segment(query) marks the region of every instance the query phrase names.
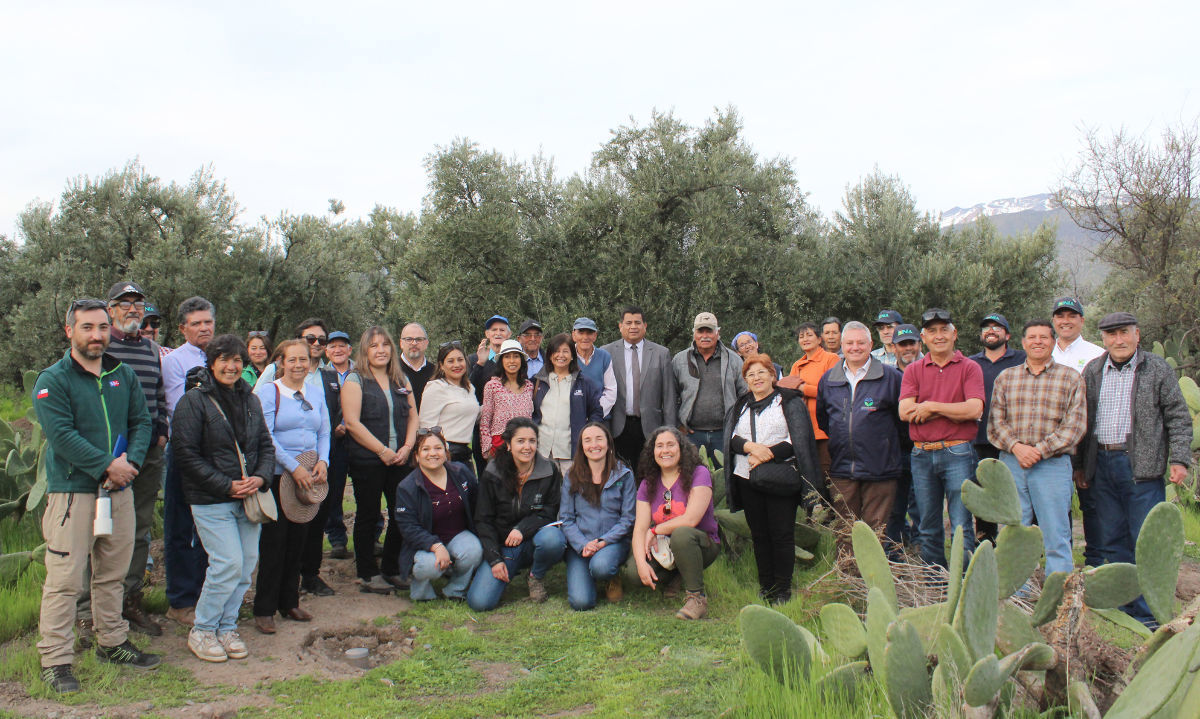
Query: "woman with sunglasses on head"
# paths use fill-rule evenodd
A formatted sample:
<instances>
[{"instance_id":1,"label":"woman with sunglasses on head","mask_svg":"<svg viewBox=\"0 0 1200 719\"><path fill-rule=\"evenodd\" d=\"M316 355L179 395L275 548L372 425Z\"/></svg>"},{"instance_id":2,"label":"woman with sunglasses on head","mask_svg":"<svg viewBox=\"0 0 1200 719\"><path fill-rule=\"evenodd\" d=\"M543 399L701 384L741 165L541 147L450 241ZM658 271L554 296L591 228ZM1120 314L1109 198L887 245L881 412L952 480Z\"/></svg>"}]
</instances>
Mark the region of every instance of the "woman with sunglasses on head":
<instances>
[{"instance_id":1,"label":"woman with sunglasses on head","mask_svg":"<svg viewBox=\"0 0 1200 719\"><path fill-rule=\"evenodd\" d=\"M546 591L542 580L552 565L562 559L563 549L560 531L547 526L557 519L561 494L562 476L557 467L538 453L538 429L530 418L511 419L502 434L502 442L482 476L475 516L475 527L483 549L483 563L476 572L467 594L468 605L475 611L489 611L498 605L510 581L525 567L531 567L528 578L529 596L535 602L546 601Z\"/></svg>"},{"instance_id":2,"label":"woman with sunglasses on head","mask_svg":"<svg viewBox=\"0 0 1200 719\"><path fill-rule=\"evenodd\" d=\"M351 441L348 445L350 469L356 506L356 519L353 534L357 575L361 581L360 591L387 594L408 585L398 568L402 540L394 518L397 488L408 472L406 463L415 444L418 420L410 385L402 371L396 345L387 330L379 326L372 326L363 333L355 357L355 370L347 376L340 395L343 419ZM375 557L376 520L385 501L388 508L388 520L380 564Z\"/></svg>"},{"instance_id":3,"label":"woman with sunglasses on head","mask_svg":"<svg viewBox=\"0 0 1200 719\"><path fill-rule=\"evenodd\" d=\"M270 362L272 350L268 332L255 330L248 333L246 341L247 354L249 360L243 370L242 378L254 387L259 377Z\"/></svg>"},{"instance_id":4,"label":"woman with sunglasses on head","mask_svg":"<svg viewBox=\"0 0 1200 719\"><path fill-rule=\"evenodd\" d=\"M287 471L299 487L307 491L317 484L326 483L331 441L330 420L322 399L318 399L308 379L311 359L308 345L303 340L293 339L282 342L277 349L280 359L280 377L257 387L254 392L262 406L265 425L270 433L275 451L274 481L270 484L279 510L278 520L263 525L259 545L260 560L254 602L255 627L265 634L275 633L274 614L279 613L297 621L310 622L313 615L299 607L300 562L307 531L322 531L322 527L310 527L310 522L301 523L290 520L283 510L284 504L280 498L280 477ZM317 460L311 470L301 464L301 454L315 452Z\"/></svg>"},{"instance_id":5,"label":"woman with sunglasses on head","mask_svg":"<svg viewBox=\"0 0 1200 719\"><path fill-rule=\"evenodd\" d=\"M399 559L401 577L411 577L410 598L414 601L433 600L436 596L431 580L444 576L450 578L442 593L447 599L463 601L472 576L482 559L482 547L476 535L473 514L478 492L478 481L466 464L448 460L447 443L437 430L421 429L417 434L413 458L414 470L401 482L397 495L396 522L404 540Z\"/></svg>"},{"instance_id":6,"label":"woman with sunglasses on head","mask_svg":"<svg viewBox=\"0 0 1200 719\"><path fill-rule=\"evenodd\" d=\"M698 449L674 427L660 427L650 435L639 459L638 475L642 478L636 496L636 517L632 537L632 549L641 582L653 590L670 573L674 573L665 586L664 594L669 597L677 595L681 584L686 593L685 605L675 614L680 619L699 619L707 615L707 603L702 573L719 555L719 540L714 510L712 476L700 460Z\"/></svg>"},{"instance_id":7,"label":"woman with sunglasses on head","mask_svg":"<svg viewBox=\"0 0 1200 719\"><path fill-rule=\"evenodd\" d=\"M597 599L596 582L604 583L606 596L610 602L619 602L624 595L619 572L628 557L635 516L635 482L632 470L617 459L612 436L606 424L591 421L581 430L571 469L562 485L561 500L558 517L562 527L547 527L543 532L553 532L565 547L568 603L574 610L588 610L595 606Z\"/></svg>"},{"instance_id":8,"label":"woman with sunglasses on head","mask_svg":"<svg viewBox=\"0 0 1200 719\"><path fill-rule=\"evenodd\" d=\"M749 389L726 414L724 431L725 456L729 470L728 501L730 511L744 509L752 540L760 587L760 596L773 604L782 604L790 600L795 558L795 520L797 508L803 503L809 504L812 494L827 497L813 426L804 392L777 386L774 366L769 355L757 354L746 358L741 371Z\"/></svg>"},{"instance_id":9,"label":"woman with sunglasses on head","mask_svg":"<svg viewBox=\"0 0 1200 719\"><path fill-rule=\"evenodd\" d=\"M548 344L545 367L534 377L533 420L537 425L539 450L543 456L555 462L564 474L570 467L573 451L578 441L579 433L587 422L603 420L603 412L600 403L603 388L579 372L574 344L568 334L563 333L553 336Z\"/></svg>"},{"instance_id":10,"label":"woman with sunglasses on head","mask_svg":"<svg viewBox=\"0 0 1200 719\"><path fill-rule=\"evenodd\" d=\"M442 343L438 350L434 373L424 390L420 410L420 427L425 428L438 428L448 444L450 457L453 461L466 463L471 461L471 442L475 435L476 422L480 414L480 406L468 377L467 359L460 341Z\"/></svg>"},{"instance_id":11,"label":"woman with sunglasses on head","mask_svg":"<svg viewBox=\"0 0 1200 719\"><path fill-rule=\"evenodd\" d=\"M501 442L500 437L509 420L518 417L533 417L533 382L527 378L527 354L517 340L504 340L497 359L498 372L485 383L480 418L480 445L485 459L491 459L495 449Z\"/></svg>"},{"instance_id":12,"label":"woman with sunglasses on head","mask_svg":"<svg viewBox=\"0 0 1200 719\"><path fill-rule=\"evenodd\" d=\"M196 608L195 623L188 636L188 648L201 660L216 662L245 658L249 651L237 631L238 612L258 560L261 526L248 519L243 508L243 499L267 488L274 475L275 458L273 441L264 420L260 402L252 394L251 385L242 380L241 369L246 356L245 347L236 335L219 335L205 346L206 366L194 368L187 373L186 392L177 405L173 415L173 461L179 469L183 493L209 561Z\"/></svg>"}]
</instances>

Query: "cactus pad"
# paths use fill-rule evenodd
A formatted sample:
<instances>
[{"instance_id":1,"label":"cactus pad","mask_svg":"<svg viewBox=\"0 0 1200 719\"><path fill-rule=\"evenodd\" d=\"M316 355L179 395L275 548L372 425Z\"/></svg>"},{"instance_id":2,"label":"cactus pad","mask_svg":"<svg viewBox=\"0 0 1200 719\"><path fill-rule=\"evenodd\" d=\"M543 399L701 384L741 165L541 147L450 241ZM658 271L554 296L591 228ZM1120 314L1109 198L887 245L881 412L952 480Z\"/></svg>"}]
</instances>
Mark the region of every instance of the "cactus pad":
<instances>
[{"instance_id":1,"label":"cactus pad","mask_svg":"<svg viewBox=\"0 0 1200 719\"><path fill-rule=\"evenodd\" d=\"M1033 626L1041 626L1055 617L1064 593L1064 585L1069 573L1061 572L1054 572L1047 577L1044 583L1041 594L1034 608L1031 618Z\"/></svg>"},{"instance_id":2,"label":"cactus pad","mask_svg":"<svg viewBox=\"0 0 1200 719\"><path fill-rule=\"evenodd\" d=\"M990 542L984 541L979 546L972 559L965 576L961 599L953 620L954 627L961 633L972 656L976 661L994 651L998 617L998 577L995 553Z\"/></svg>"},{"instance_id":3,"label":"cactus pad","mask_svg":"<svg viewBox=\"0 0 1200 719\"><path fill-rule=\"evenodd\" d=\"M1010 471L1002 462L992 459L984 459L979 462L976 472L979 484L965 479L961 489L961 498L964 506L977 518L999 524L1016 525L1021 524L1021 507L1015 482Z\"/></svg>"},{"instance_id":4,"label":"cactus pad","mask_svg":"<svg viewBox=\"0 0 1200 719\"><path fill-rule=\"evenodd\" d=\"M1200 622L1195 622L1183 632L1171 638L1149 657L1106 714L1106 719L1142 719L1153 716L1167 703L1182 684L1196 683L1198 678L1190 676L1187 670L1200 647Z\"/></svg>"},{"instance_id":5,"label":"cactus pad","mask_svg":"<svg viewBox=\"0 0 1200 719\"><path fill-rule=\"evenodd\" d=\"M1114 609L1134 600L1139 596L1137 569L1134 564L1122 563L1110 563L1083 572L1084 582L1084 601L1087 606L1103 609Z\"/></svg>"},{"instance_id":6,"label":"cactus pad","mask_svg":"<svg viewBox=\"0 0 1200 719\"><path fill-rule=\"evenodd\" d=\"M1148 514L1141 528L1136 544L1137 581L1147 605L1159 623L1168 623L1174 615L1175 596L1185 539L1182 513L1178 506L1169 502L1159 502Z\"/></svg>"},{"instance_id":7,"label":"cactus pad","mask_svg":"<svg viewBox=\"0 0 1200 719\"><path fill-rule=\"evenodd\" d=\"M857 614L848 605L837 603L823 605L820 611L821 623L824 634L835 651L849 658L858 658L866 652L867 646L866 631Z\"/></svg>"},{"instance_id":8,"label":"cactus pad","mask_svg":"<svg viewBox=\"0 0 1200 719\"><path fill-rule=\"evenodd\" d=\"M908 621L898 620L889 627L887 646L885 651L886 677L886 693L893 710L900 719L922 719L926 716L932 702L932 687L925 654L916 628Z\"/></svg>"},{"instance_id":9,"label":"cactus pad","mask_svg":"<svg viewBox=\"0 0 1200 719\"><path fill-rule=\"evenodd\" d=\"M955 527L951 543L951 553L949 559L949 565L947 595L947 603L951 619L956 612L961 593L964 566L963 537L963 527L960 525Z\"/></svg>"},{"instance_id":10,"label":"cactus pad","mask_svg":"<svg viewBox=\"0 0 1200 719\"><path fill-rule=\"evenodd\" d=\"M999 589L998 600L1006 599L1023 586L1037 567L1044 553L1043 536L1041 529L1035 526L1006 525L1000 529L996 542L996 558L998 567Z\"/></svg>"},{"instance_id":11,"label":"cactus pad","mask_svg":"<svg viewBox=\"0 0 1200 719\"><path fill-rule=\"evenodd\" d=\"M894 611L898 608L894 581L886 555L878 537L868 524L856 520L852 530L852 540L854 555L860 573L868 587L878 587Z\"/></svg>"},{"instance_id":12,"label":"cactus pad","mask_svg":"<svg viewBox=\"0 0 1200 719\"><path fill-rule=\"evenodd\" d=\"M838 693L851 700L855 695L858 684L869 676L867 661L855 661L835 668L830 671L817 682L817 687L823 694Z\"/></svg>"},{"instance_id":13,"label":"cactus pad","mask_svg":"<svg viewBox=\"0 0 1200 719\"><path fill-rule=\"evenodd\" d=\"M996 647L1004 654L1013 653L1030 644L1045 641L1040 633L1034 629L1028 616L1012 602L1005 602L1000 606L996 636Z\"/></svg>"},{"instance_id":14,"label":"cactus pad","mask_svg":"<svg viewBox=\"0 0 1200 719\"><path fill-rule=\"evenodd\" d=\"M896 615L891 605L881 591L873 587L868 590L868 606L866 616L867 639L868 655L873 671L880 677L881 681L885 681L886 673L885 651L887 643L887 633L889 625L895 620Z\"/></svg>"},{"instance_id":15,"label":"cactus pad","mask_svg":"<svg viewBox=\"0 0 1200 719\"><path fill-rule=\"evenodd\" d=\"M812 661L812 649L793 621L781 613L760 605L749 605L740 610L739 621L743 644L751 658L765 671L782 683L789 685L807 678Z\"/></svg>"},{"instance_id":16,"label":"cactus pad","mask_svg":"<svg viewBox=\"0 0 1200 719\"><path fill-rule=\"evenodd\" d=\"M946 679L950 681L952 685L958 685L963 682L972 665L968 650L960 634L950 624L944 624L940 627L936 645L936 653L938 657L938 666L946 671Z\"/></svg>"}]
</instances>

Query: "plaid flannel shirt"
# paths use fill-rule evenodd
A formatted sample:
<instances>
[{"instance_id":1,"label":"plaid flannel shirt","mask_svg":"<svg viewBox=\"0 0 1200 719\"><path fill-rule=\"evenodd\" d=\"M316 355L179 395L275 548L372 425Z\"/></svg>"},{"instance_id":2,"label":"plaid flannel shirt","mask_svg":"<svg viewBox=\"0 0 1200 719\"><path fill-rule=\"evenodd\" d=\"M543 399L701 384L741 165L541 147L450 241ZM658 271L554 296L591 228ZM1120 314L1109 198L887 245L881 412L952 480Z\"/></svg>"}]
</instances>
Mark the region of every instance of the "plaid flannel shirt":
<instances>
[{"instance_id":1,"label":"plaid flannel shirt","mask_svg":"<svg viewBox=\"0 0 1200 719\"><path fill-rule=\"evenodd\" d=\"M988 441L1003 451L1009 451L1018 442L1037 448L1043 459L1065 454L1073 454L1087 429L1086 389L1081 376L1074 369L1051 361L1039 374L1032 373L1027 362L1001 372L995 381L988 423Z\"/></svg>"}]
</instances>

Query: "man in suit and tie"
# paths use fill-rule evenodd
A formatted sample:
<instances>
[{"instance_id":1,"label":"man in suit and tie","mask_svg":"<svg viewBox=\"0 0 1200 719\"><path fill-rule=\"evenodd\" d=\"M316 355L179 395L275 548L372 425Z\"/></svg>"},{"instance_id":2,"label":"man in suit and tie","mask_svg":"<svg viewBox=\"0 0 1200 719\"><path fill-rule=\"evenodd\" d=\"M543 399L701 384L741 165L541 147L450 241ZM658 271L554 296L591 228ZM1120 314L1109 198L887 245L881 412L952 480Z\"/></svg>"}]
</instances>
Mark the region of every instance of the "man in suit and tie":
<instances>
[{"instance_id":1,"label":"man in suit and tie","mask_svg":"<svg viewBox=\"0 0 1200 719\"><path fill-rule=\"evenodd\" d=\"M646 324L643 310L635 305L622 308L619 329L622 339L602 347L612 356L612 367L617 383L617 399L611 413L612 432L615 438L615 450L619 457L636 471L637 463L647 436L660 426L675 426L677 412L675 386L671 368L671 355L665 347L645 339Z\"/></svg>"}]
</instances>

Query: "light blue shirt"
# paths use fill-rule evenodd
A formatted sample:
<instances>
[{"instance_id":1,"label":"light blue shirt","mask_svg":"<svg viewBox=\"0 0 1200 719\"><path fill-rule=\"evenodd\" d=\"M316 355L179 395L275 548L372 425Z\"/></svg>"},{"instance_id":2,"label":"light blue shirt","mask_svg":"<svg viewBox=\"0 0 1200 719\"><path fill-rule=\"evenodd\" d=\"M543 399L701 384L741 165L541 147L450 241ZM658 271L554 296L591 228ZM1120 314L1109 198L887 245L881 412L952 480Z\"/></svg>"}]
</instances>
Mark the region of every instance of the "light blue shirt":
<instances>
[{"instance_id":1,"label":"light blue shirt","mask_svg":"<svg viewBox=\"0 0 1200 719\"><path fill-rule=\"evenodd\" d=\"M319 368L327 366L323 363L317 367L311 369L305 381L306 385L305 393L310 402L320 405L322 410L328 414L328 409L325 403L325 392ZM256 382L254 387L255 393L274 382L277 377L275 363L268 363Z\"/></svg>"},{"instance_id":2,"label":"light blue shirt","mask_svg":"<svg viewBox=\"0 0 1200 719\"><path fill-rule=\"evenodd\" d=\"M305 409L303 402L294 397L294 391L279 382L279 407L276 406L276 384L272 382L265 385L259 384L255 390L261 404L265 423L272 437L276 457L275 474L281 474L284 469L292 473L299 465L296 457L306 451L316 451L319 460L328 464L331 434L330 423L322 395L319 399L313 385L306 383L301 393L312 409Z\"/></svg>"},{"instance_id":3,"label":"light blue shirt","mask_svg":"<svg viewBox=\"0 0 1200 719\"><path fill-rule=\"evenodd\" d=\"M187 372L196 366L205 366L207 360L205 352L191 343L185 343L168 354L161 359L162 376L167 405L168 420L172 419L174 409L186 390L185 384Z\"/></svg>"},{"instance_id":4,"label":"light blue shirt","mask_svg":"<svg viewBox=\"0 0 1200 719\"><path fill-rule=\"evenodd\" d=\"M536 358L529 358L526 352L527 368L527 377L532 378L542 370L546 362L540 349Z\"/></svg>"}]
</instances>

